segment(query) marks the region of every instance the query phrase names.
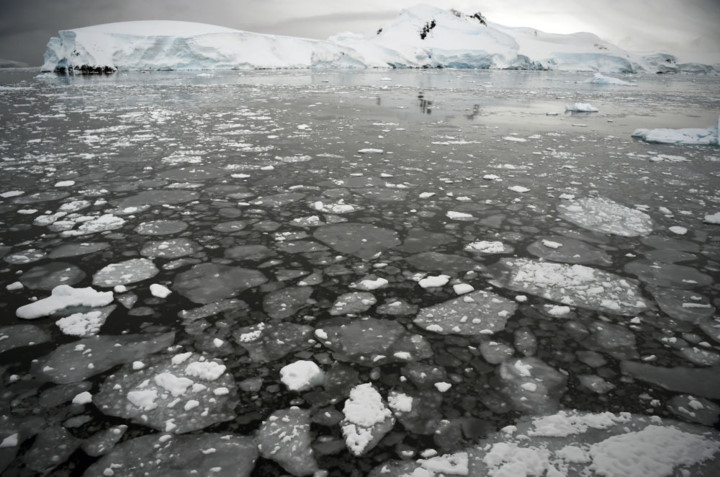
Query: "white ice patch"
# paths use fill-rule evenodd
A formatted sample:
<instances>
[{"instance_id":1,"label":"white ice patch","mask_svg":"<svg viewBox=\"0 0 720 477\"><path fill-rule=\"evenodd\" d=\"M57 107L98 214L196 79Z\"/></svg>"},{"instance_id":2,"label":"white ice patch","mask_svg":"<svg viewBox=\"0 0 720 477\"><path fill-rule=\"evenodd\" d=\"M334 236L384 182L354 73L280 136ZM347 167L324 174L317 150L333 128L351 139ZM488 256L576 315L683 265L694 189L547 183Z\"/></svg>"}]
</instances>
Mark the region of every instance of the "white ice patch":
<instances>
[{"instance_id":1,"label":"white ice patch","mask_svg":"<svg viewBox=\"0 0 720 477\"><path fill-rule=\"evenodd\" d=\"M286 385L289 390L294 391L303 391L308 390L316 386L323 384L325 376L324 373L314 361L300 360L287 365L280 370L281 378L281 382Z\"/></svg>"},{"instance_id":2,"label":"white ice patch","mask_svg":"<svg viewBox=\"0 0 720 477\"><path fill-rule=\"evenodd\" d=\"M63 309L74 306L100 307L110 304L113 300L113 292L99 292L90 287L77 289L67 285L59 285L52 290L51 296L21 307L16 310L16 317L24 319L34 319L51 315Z\"/></svg>"},{"instance_id":3,"label":"white ice patch","mask_svg":"<svg viewBox=\"0 0 720 477\"><path fill-rule=\"evenodd\" d=\"M562 203L558 207L561 217L581 227L598 232L612 234L627 237L643 236L651 233L653 229L653 223L651 218L643 212L623 206L611 200L603 198L585 198L567 203Z\"/></svg>"},{"instance_id":4,"label":"white ice patch","mask_svg":"<svg viewBox=\"0 0 720 477\"><path fill-rule=\"evenodd\" d=\"M197 361L189 364L185 369L185 374L207 381L215 381L226 372L226 366L213 361Z\"/></svg>"}]
</instances>

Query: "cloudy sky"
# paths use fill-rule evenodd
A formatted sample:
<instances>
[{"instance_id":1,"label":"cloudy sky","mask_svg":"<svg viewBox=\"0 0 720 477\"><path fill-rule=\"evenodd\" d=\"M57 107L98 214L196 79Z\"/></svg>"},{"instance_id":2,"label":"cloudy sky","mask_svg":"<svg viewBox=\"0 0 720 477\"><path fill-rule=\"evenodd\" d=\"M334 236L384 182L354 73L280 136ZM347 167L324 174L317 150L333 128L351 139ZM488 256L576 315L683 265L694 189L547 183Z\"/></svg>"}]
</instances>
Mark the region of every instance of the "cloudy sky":
<instances>
[{"instance_id":1,"label":"cloudy sky","mask_svg":"<svg viewBox=\"0 0 720 477\"><path fill-rule=\"evenodd\" d=\"M202 22L251 31L322 39L345 30L360 33L373 32L398 14L399 10L418 4L419 0L366 0L349 2L336 0L0 0L0 58L40 65L47 40L59 30L119 21L164 19ZM590 31L625 48L635 50L660 50L681 53L685 51L717 51L720 47L720 0L426 0L422 2L445 8L455 8L468 13L480 11L492 22L513 26L526 26L550 32L564 33Z\"/></svg>"}]
</instances>

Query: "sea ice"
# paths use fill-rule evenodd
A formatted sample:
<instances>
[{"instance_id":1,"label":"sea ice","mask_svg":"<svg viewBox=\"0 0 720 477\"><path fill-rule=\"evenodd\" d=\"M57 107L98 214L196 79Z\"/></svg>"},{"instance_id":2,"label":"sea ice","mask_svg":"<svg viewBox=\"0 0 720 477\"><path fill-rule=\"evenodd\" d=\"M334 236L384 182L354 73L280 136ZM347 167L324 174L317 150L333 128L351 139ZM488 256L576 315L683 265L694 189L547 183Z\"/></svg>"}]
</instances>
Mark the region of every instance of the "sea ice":
<instances>
[{"instance_id":1,"label":"sea ice","mask_svg":"<svg viewBox=\"0 0 720 477\"><path fill-rule=\"evenodd\" d=\"M566 390L567 376L551 367L539 359L531 357L503 361L497 369L497 373L503 384L502 390L511 401L517 410L535 414L545 414L556 411L559 406L559 399Z\"/></svg>"},{"instance_id":2,"label":"sea ice","mask_svg":"<svg viewBox=\"0 0 720 477\"><path fill-rule=\"evenodd\" d=\"M395 418L377 390L372 384L366 383L357 386L352 389L343 409L344 418L341 423L341 429L348 448L354 455L361 456L376 446L393 427L395 423Z\"/></svg>"},{"instance_id":3,"label":"sea ice","mask_svg":"<svg viewBox=\"0 0 720 477\"><path fill-rule=\"evenodd\" d=\"M377 366L392 362L405 362L425 359L432 356L432 350L429 343L420 335L410 333L399 323L395 321L372 318L351 319L345 318L337 318L326 323L320 328L315 331L315 336L323 345L332 350L335 358L342 361L348 361L368 366Z\"/></svg>"},{"instance_id":4,"label":"sea ice","mask_svg":"<svg viewBox=\"0 0 720 477\"><path fill-rule=\"evenodd\" d=\"M491 267L490 271L494 276L498 285L513 290L532 294L570 306L576 306L619 315L633 316L647 309L647 305L638 286L632 280L607 272L580 265L571 265L543 262L522 258L518 259L503 259Z\"/></svg>"},{"instance_id":5,"label":"sea ice","mask_svg":"<svg viewBox=\"0 0 720 477\"><path fill-rule=\"evenodd\" d=\"M317 229L314 233L314 237L341 253L350 254L365 260L370 259L384 250L400 245L399 237L395 231L368 224L354 223L343 223L324 226Z\"/></svg>"},{"instance_id":6,"label":"sea ice","mask_svg":"<svg viewBox=\"0 0 720 477\"><path fill-rule=\"evenodd\" d=\"M709 127L707 128L664 129L637 129L632 133L632 137L638 138L650 143L689 145L718 145L718 127Z\"/></svg>"},{"instance_id":7,"label":"sea ice","mask_svg":"<svg viewBox=\"0 0 720 477\"><path fill-rule=\"evenodd\" d=\"M93 285L103 287L113 287L117 285L124 285L143 281L153 277L159 273L159 271L152 261L144 258L133 259L109 265L96 272L93 278Z\"/></svg>"},{"instance_id":8,"label":"sea ice","mask_svg":"<svg viewBox=\"0 0 720 477\"><path fill-rule=\"evenodd\" d=\"M17 309L16 316L23 319L34 319L51 315L66 308L79 306L90 307L97 307L109 305L113 300L113 292L99 292L90 287L84 288L74 288L68 285L59 285L51 291L51 296L23 306Z\"/></svg>"},{"instance_id":9,"label":"sea ice","mask_svg":"<svg viewBox=\"0 0 720 477\"><path fill-rule=\"evenodd\" d=\"M105 335L84 338L78 341L60 345L48 355L33 363L32 371L42 379L61 384L79 382L91 376L102 373L117 365L131 362L157 352L171 345L174 341L175 333L169 332L162 334L143 334L111 336Z\"/></svg>"},{"instance_id":10,"label":"sea ice","mask_svg":"<svg viewBox=\"0 0 720 477\"><path fill-rule=\"evenodd\" d=\"M289 390L294 391L303 391L308 390L316 386L323 384L325 378L324 373L314 361L299 360L285 366L280 370L281 378L281 382L286 385Z\"/></svg>"},{"instance_id":11,"label":"sea ice","mask_svg":"<svg viewBox=\"0 0 720 477\"><path fill-rule=\"evenodd\" d=\"M308 306L308 302L313 292L312 287L289 287L278 290L268 293L263 299L263 308L270 318L278 320L286 319L291 317L304 307Z\"/></svg>"},{"instance_id":12,"label":"sea ice","mask_svg":"<svg viewBox=\"0 0 720 477\"><path fill-rule=\"evenodd\" d=\"M502 331L505 327L507 321L516 311L517 305L513 302L493 293L479 290L448 301L429 307L421 309L413 323L425 330L441 334L454 334L476 336L487 335Z\"/></svg>"},{"instance_id":13,"label":"sea ice","mask_svg":"<svg viewBox=\"0 0 720 477\"><path fill-rule=\"evenodd\" d=\"M263 422L257 432L256 438L258 443L258 448L262 457L277 462L288 472L294 476L304 476L313 474L319 469L311 446L312 438L310 430L310 410L292 407L288 409L275 411Z\"/></svg>"},{"instance_id":14,"label":"sea ice","mask_svg":"<svg viewBox=\"0 0 720 477\"><path fill-rule=\"evenodd\" d=\"M40 327L33 325L20 324L22 325L13 325L0 327L0 354L10 350L22 347L45 343L51 340L51 334Z\"/></svg>"},{"instance_id":15,"label":"sea ice","mask_svg":"<svg viewBox=\"0 0 720 477\"><path fill-rule=\"evenodd\" d=\"M289 354L309 348L315 343L313 339L313 328L307 325L281 322L279 323L260 323L255 325L239 328L233 335L237 343L248 351L251 360L256 363L265 363L277 360Z\"/></svg>"},{"instance_id":16,"label":"sea ice","mask_svg":"<svg viewBox=\"0 0 720 477\"><path fill-rule=\"evenodd\" d=\"M462 465L460 471L438 470L427 467L426 460L385 462L371 471L368 477L402 476L431 477L441 475L457 475L507 477L522 475L555 477L585 475L595 475L607 477L646 476L670 477L676 475L689 475L701 477L713 477L720 467L720 433L711 429L675 421L626 413L613 414L609 412L594 414L571 411L561 411L555 414L521 421L514 426L509 426L461 452L432 458L453 460Z\"/></svg>"},{"instance_id":17,"label":"sea ice","mask_svg":"<svg viewBox=\"0 0 720 477\"><path fill-rule=\"evenodd\" d=\"M586 113L593 112L598 112L598 109L594 107L588 103L575 103L571 105L566 105L565 110L569 112L582 112Z\"/></svg>"},{"instance_id":18,"label":"sea ice","mask_svg":"<svg viewBox=\"0 0 720 477\"><path fill-rule=\"evenodd\" d=\"M26 287L33 290L42 290L49 291L60 285L67 285L72 286L82 281L86 275L80 268L72 264L63 262L52 262L50 263L36 266L26 271L19 277L19 281Z\"/></svg>"},{"instance_id":19,"label":"sea ice","mask_svg":"<svg viewBox=\"0 0 720 477\"><path fill-rule=\"evenodd\" d=\"M188 475L223 477L249 477L254 468L258 455L257 444L253 438L231 434L208 433L189 435L171 436L157 433L134 438L121 443L105 456L90 466L83 475L87 477L126 477L176 475L181 468L183 474Z\"/></svg>"},{"instance_id":20,"label":"sea ice","mask_svg":"<svg viewBox=\"0 0 720 477\"><path fill-rule=\"evenodd\" d=\"M84 313L74 313L57 321L56 324L62 331L66 335L85 337L97 334L109 315L113 312L116 307L116 305L106 307Z\"/></svg>"},{"instance_id":21,"label":"sea ice","mask_svg":"<svg viewBox=\"0 0 720 477\"><path fill-rule=\"evenodd\" d=\"M558 205L558 209L562 218L579 226L594 231L628 237L642 236L650 234L653 229L652 219L646 214L638 210L628 208L611 200L603 198L585 198Z\"/></svg>"},{"instance_id":22,"label":"sea ice","mask_svg":"<svg viewBox=\"0 0 720 477\"><path fill-rule=\"evenodd\" d=\"M146 366L140 369L128 364L105 379L93 401L99 410L105 414L124 418L168 433L181 434L201 429L220 422L224 422L235 418L234 408L236 404L235 382L231 374L225 372L225 366L214 360L208 360L196 354L192 354L186 359L176 363L168 356L150 357L144 361ZM207 365L222 372L208 375L195 369ZM214 391L220 389L229 389L230 393L220 395Z\"/></svg>"},{"instance_id":23,"label":"sea ice","mask_svg":"<svg viewBox=\"0 0 720 477\"><path fill-rule=\"evenodd\" d=\"M190 269L175 276L172 289L181 295L198 304L209 304L224 299L233 297L246 290L264 284L268 279L261 271L212 263L202 263L194 266Z\"/></svg>"}]
</instances>

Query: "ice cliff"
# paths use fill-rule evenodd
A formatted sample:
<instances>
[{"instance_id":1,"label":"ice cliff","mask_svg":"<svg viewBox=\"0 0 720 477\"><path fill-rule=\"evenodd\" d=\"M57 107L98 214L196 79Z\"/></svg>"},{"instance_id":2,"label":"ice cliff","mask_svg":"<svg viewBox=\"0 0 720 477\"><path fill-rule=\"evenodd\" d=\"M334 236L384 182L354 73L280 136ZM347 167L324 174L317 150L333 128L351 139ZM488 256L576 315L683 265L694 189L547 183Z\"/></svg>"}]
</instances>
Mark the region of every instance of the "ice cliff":
<instances>
[{"instance_id":1,"label":"ice cliff","mask_svg":"<svg viewBox=\"0 0 720 477\"><path fill-rule=\"evenodd\" d=\"M62 31L48 43L44 59L43 71L98 73L120 70L197 70L211 69L324 68L358 69L371 68L450 68L541 69L577 71L628 72L642 71L659 72L683 71L671 54L634 55L590 33L554 34L528 28L514 28L483 22L477 17L424 5L419 5L406 10L375 34L365 35L342 33L323 41L253 33L204 24L169 21L145 21L114 23ZM692 71L708 72L713 68L705 65L693 65Z\"/></svg>"}]
</instances>

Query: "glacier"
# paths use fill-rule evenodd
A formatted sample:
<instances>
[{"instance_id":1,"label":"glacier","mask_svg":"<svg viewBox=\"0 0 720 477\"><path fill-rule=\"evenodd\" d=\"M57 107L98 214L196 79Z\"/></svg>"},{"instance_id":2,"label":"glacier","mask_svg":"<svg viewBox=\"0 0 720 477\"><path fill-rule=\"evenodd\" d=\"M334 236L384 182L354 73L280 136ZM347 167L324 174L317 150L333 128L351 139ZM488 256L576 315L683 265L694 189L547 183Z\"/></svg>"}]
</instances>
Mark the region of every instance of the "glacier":
<instances>
[{"instance_id":1,"label":"glacier","mask_svg":"<svg viewBox=\"0 0 720 477\"><path fill-rule=\"evenodd\" d=\"M493 23L483 24L475 17L426 5L419 5L402 11L397 17L374 34L364 35L346 32L321 40L255 33L199 23L171 21L142 21L111 23L61 31L48 42L42 68L45 72L111 73L117 71L190 70L314 69L421 68L460 68L583 71L606 73L632 73L642 71L662 73L681 71L712 72L713 66L696 64L680 68L674 56L662 53L645 55L628 52L590 33L556 34L528 28L508 27Z\"/></svg>"}]
</instances>

